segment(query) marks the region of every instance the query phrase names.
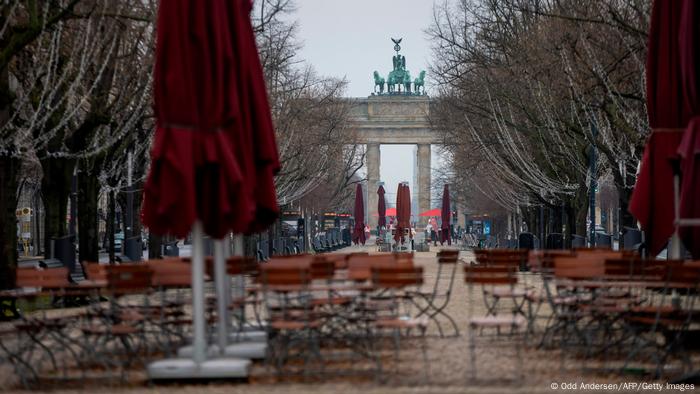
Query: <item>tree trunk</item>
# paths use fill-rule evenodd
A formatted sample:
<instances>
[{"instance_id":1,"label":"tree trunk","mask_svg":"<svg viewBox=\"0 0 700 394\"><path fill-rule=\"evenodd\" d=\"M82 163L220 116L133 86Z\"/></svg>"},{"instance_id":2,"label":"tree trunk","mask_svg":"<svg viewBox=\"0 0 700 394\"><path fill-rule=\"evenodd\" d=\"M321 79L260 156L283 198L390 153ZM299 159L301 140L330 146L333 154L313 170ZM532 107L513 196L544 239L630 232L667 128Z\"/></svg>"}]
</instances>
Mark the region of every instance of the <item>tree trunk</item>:
<instances>
[{"instance_id":1,"label":"tree trunk","mask_svg":"<svg viewBox=\"0 0 700 394\"><path fill-rule=\"evenodd\" d=\"M98 208L98 200L100 185L96 174L93 174L90 168L92 164L88 163L83 165L78 176L78 212L79 242L79 255L80 261L99 262Z\"/></svg>"},{"instance_id":2,"label":"tree trunk","mask_svg":"<svg viewBox=\"0 0 700 394\"><path fill-rule=\"evenodd\" d=\"M587 188L582 184L575 197L568 199L565 203L565 208L567 216L567 221L566 238L569 245L573 240L573 235L578 235L586 238L586 228L588 209L588 199Z\"/></svg>"},{"instance_id":3,"label":"tree trunk","mask_svg":"<svg viewBox=\"0 0 700 394\"><path fill-rule=\"evenodd\" d=\"M148 241L148 259L157 259L163 257L161 251L163 243L163 237L149 232Z\"/></svg>"},{"instance_id":4,"label":"tree trunk","mask_svg":"<svg viewBox=\"0 0 700 394\"><path fill-rule=\"evenodd\" d=\"M108 194L108 206L107 229L108 249L109 263L112 264L115 262L115 242L116 222L115 224L116 211L115 192L111 189Z\"/></svg>"},{"instance_id":5,"label":"tree trunk","mask_svg":"<svg viewBox=\"0 0 700 394\"><path fill-rule=\"evenodd\" d=\"M67 235L66 218L67 214L68 202L71 191L72 178L75 165L75 161L71 159L53 158L48 158L41 161L43 172L43 177L41 183L42 197L44 204L45 217L44 221L45 223L44 248L46 257L54 257L51 255L51 239L61 237Z\"/></svg>"},{"instance_id":6,"label":"tree trunk","mask_svg":"<svg viewBox=\"0 0 700 394\"><path fill-rule=\"evenodd\" d=\"M129 229L131 224L128 221L127 206L126 197L126 193L121 192L116 195L116 203L119 208L120 215L118 215L121 226L117 230L123 232L124 238L125 240L130 232L126 229Z\"/></svg>"},{"instance_id":7,"label":"tree trunk","mask_svg":"<svg viewBox=\"0 0 700 394\"><path fill-rule=\"evenodd\" d=\"M626 228L631 228L636 229L637 227L635 218L629 213L629 203L633 189L618 187L619 205L619 249L623 249L625 247L624 242L624 235L626 232Z\"/></svg>"},{"instance_id":8,"label":"tree trunk","mask_svg":"<svg viewBox=\"0 0 700 394\"><path fill-rule=\"evenodd\" d=\"M16 216L17 200L17 191L21 161L7 154L0 156L0 282L0 289L9 289L15 287L15 275L18 256L17 247L17 220ZM7 67L3 67L0 71L0 127L4 126L10 119L10 112L14 96L9 86L9 71ZM2 20L5 21L9 7L3 7Z\"/></svg>"},{"instance_id":9,"label":"tree trunk","mask_svg":"<svg viewBox=\"0 0 700 394\"><path fill-rule=\"evenodd\" d=\"M0 289L10 289L15 287L15 275L18 256L17 247L17 221L16 214L18 178L19 179L20 159L8 156L0 156L0 214L3 218L0 225Z\"/></svg>"},{"instance_id":10,"label":"tree trunk","mask_svg":"<svg viewBox=\"0 0 700 394\"><path fill-rule=\"evenodd\" d=\"M565 204L565 208L567 215L566 238L569 242L568 246L572 248L573 237L576 233L576 217L575 210L573 205L569 200Z\"/></svg>"},{"instance_id":11,"label":"tree trunk","mask_svg":"<svg viewBox=\"0 0 700 394\"><path fill-rule=\"evenodd\" d=\"M563 230L562 213L563 207L560 203L555 208L550 210L551 214L552 228L552 232L559 233L563 234Z\"/></svg>"},{"instance_id":12,"label":"tree trunk","mask_svg":"<svg viewBox=\"0 0 700 394\"><path fill-rule=\"evenodd\" d=\"M132 206L133 212L132 210L133 229L132 236L141 236L143 226L141 220L141 205L143 200L142 195L142 191L143 183L137 183L132 186L133 199Z\"/></svg>"},{"instance_id":13,"label":"tree trunk","mask_svg":"<svg viewBox=\"0 0 700 394\"><path fill-rule=\"evenodd\" d=\"M587 190L585 187L580 187L576 197L574 201L575 233L586 238L587 236L587 222L588 216L589 198Z\"/></svg>"},{"instance_id":14,"label":"tree trunk","mask_svg":"<svg viewBox=\"0 0 700 394\"><path fill-rule=\"evenodd\" d=\"M525 224L527 228L527 232L537 235L536 218L535 219L536 213L532 207L521 207L521 219ZM522 223L519 224L522 225Z\"/></svg>"}]
</instances>

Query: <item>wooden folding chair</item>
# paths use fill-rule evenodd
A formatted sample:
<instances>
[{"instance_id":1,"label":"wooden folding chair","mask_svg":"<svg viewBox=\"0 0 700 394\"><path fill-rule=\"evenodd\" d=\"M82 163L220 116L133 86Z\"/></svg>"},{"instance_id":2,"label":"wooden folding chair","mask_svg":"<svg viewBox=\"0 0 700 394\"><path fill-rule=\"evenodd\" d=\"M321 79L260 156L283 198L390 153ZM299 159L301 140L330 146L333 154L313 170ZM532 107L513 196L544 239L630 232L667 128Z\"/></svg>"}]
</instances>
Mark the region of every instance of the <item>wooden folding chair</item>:
<instances>
[{"instance_id":1,"label":"wooden folding chair","mask_svg":"<svg viewBox=\"0 0 700 394\"><path fill-rule=\"evenodd\" d=\"M387 301L388 307L377 309L372 313L371 308L367 310L371 323L374 327L373 336L376 350L379 350L378 341L385 336L383 332L390 332L394 344L395 372L397 372L400 361L400 353L402 332L408 335L413 331L419 331L425 373L424 378L427 383L429 376L429 365L427 361L427 344L425 335L429 320L426 316L417 317L411 310L416 304L412 297L415 292L423 283L423 268L414 266L408 263L404 262L391 265L380 265L371 267L372 284L376 293L381 295L382 299ZM378 375L381 379L381 357L377 354Z\"/></svg>"},{"instance_id":2,"label":"wooden folding chair","mask_svg":"<svg viewBox=\"0 0 700 394\"><path fill-rule=\"evenodd\" d=\"M501 330L507 330L510 337L517 336L515 345L516 351L516 379L523 379L521 348L528 330L523 330L525 335L520 336L520 330L525 328L527 323L526 319L519 312L516 304L509 314L488 313L484 316L475 317L473 308L475 300L473 293L474 284L482 287L482 297L487 297L484 287L505 286L514 287L518 282L515 266L487 266L465 265L465 281L468 285L469 297L468 315L469 319L469 343L471 363L470 378L475 381L477 375L476 358L476 330L482 331L486 329L495 329L499 339L498 343L490 342L490 346L506 343L502 340Z\"/></svg>"},{"instance_id":3,"label":"wooden folding chair","mask_svg":"<svg viewBox=\"0 0 700 394\"><path fill-rule=\"evenodd\" d=\"M643 307L634 308L624 317L627 324L626 335L630 338L631 346L621 371L627 371L638 365L637 369L646 370L644 362L648 360L654 366L653 375L656 379L666 376L670 378L682 376L694 367L686 348L689 328L697 319L697 300L700 288L700 265L671 261L666 264L666 271L661 282L649 281L650 287L659 297L649 297L649 303ZM671 357L679 358L682 366L674 372L667 364ZM659 271L654 267L654 273Z\"/></svg>"},{"instance_id":4,"label":"wooden folding chair","mask_svg":"<svg viewBox=\"0 0 700 394\"><path fill-rule=\"evenodd\" d=\"M314 309L310 287L312 279L311 268L302 264L279 264L273 265L268 263L261 267L259 279L261 284L269 321L268 326L268 364L274 365L279 376L286 373L294 374L300 372L292 370L289 361L296 358L304 360L302 372L305 378L309 377L315 372L322 372L324 368L319 339L323 321ZM317 364L317 369L312 369L310 363L313 358Z\"/></svg>"},{"instance_id":5,"label":"wooden folding chair","mask_svg":"<svg viewBox=\"0 0 700 394\"><path fill-rule=\"evenodd\" d=\"M153 270L144 264L105 265L107 283L106 294L110 299L109 308L95 307L87 312L87 322L80 328L84 338L83 347L83 358L99 364L110 370L114 368L120 369L121 380L125 382L129 370L135 361L141 360L141 353L144 348L148 353L147 330L148 320L146 314L150 310L148 295L152 290L152 282ZM136 299L123 300L136 295L142 295L143 303L132 303Z\"/></svg>"},{"instance_id":6,"label":"wooden folding chair","mask_svg":"<svg viewBox=\"0 0 700 394\"><path fill-rule=\"evenodd\" d=\"M454 331L454 336L459 336L459 329L454 319L445 311L451 298L455 278L457 270L459 251L446 249L438 252L437 257L438 268L432 290L426 292L421 290L415 293L425 304L417 315L417 317L425 315L436 324L440 336L444 337L442 326L438 318L442 317L448 320ZM447 282L446 287L444 282Z\"/></svg>"},{"instance_id":7,"label":"wooden folding chair","mask_svg":"<svg viewBox=\"0 0 700 394\"><path fill-rule=\"evenodd\" d=\"M20 311L20 320L13 324L13 330L16 335L15 348L4 347L10 358L15 360L14 368L19 378L26 387L30 387L37 382L40 375L45 372L51 373L61 370L63 377L67 376L67 370L68 358L61 353L66 352L77 362L78 357L70 343L69 337L66 333L69 327L70 319L62 316L56 317L48 317L45 310L49 305L53 305L56 298L62 296L67 288L71 286L68 269L63 267L45 269L32 267L22 268L16 270L16 282L17 288L13 292L15 297L33 305L34 309L42 309L41 313L26 314ZM48 300L48 305L39 305L39 302ZM46 370L47 359L51 366L50 370Z\"/></svg>"}]
</instances>

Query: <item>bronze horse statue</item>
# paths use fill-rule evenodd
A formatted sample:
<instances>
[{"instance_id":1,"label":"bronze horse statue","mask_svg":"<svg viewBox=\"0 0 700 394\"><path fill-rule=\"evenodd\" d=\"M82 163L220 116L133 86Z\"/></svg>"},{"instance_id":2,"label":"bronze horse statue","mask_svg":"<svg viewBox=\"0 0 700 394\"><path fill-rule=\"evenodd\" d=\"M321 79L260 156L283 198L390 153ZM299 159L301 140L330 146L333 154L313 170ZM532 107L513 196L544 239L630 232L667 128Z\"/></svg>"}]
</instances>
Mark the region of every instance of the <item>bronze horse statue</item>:
<instances>
[{"instance_id":1,"label":"bronze horse statue","mask_svg":"<svg viewBox=\"0 0 700 394\"><path fill-rule=\"evenodd\" d=\"M410 73L407 71L405 71L403 81L402 80L404 87L404 93L406 94L410 94L411 92L411 80Z\"/></svg>"},{"instance_id":2,"label":"bronze horse statue","mask_svg":"<svg viewBox=\"0 0 700 394\"><path fill-rule=\"evenodd\" d=\"M385 79L379 75L379 73L375 70L373 74L374 76L374 81L375 83L374 90L376 93L377 87L378 85L379 87L379 94L383 93L384 89Z\"/></svg>"},{"instance_id":3,"label":"bronze horse statue","mask_svg":"<svg viewBox=\"0 0 700 394\"><path fill-rule=\"evenodd\" d=\"M424 94L425 92L424 80L425 78L426 73L423 69L419 74L419 77L414 80L414 91L416 94L420 94L420 88L422 88Z\"/></svg>"}]
</instances>

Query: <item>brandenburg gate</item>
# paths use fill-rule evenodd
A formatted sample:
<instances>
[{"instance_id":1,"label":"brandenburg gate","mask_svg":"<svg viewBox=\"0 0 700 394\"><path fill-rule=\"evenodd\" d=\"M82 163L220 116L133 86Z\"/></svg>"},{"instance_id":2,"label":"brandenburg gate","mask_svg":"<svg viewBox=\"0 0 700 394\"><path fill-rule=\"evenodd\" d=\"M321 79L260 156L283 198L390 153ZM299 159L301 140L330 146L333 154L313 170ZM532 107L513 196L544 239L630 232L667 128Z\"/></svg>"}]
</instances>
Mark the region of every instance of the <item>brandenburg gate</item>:
<instances>
[{"instance_id":1,"label":"brandenburg gate","mask_svg":"<svg viewBox=\"0 0 700 394\"><path fill-rule=\"evenodd\" d=\"M377 208L378 196L376 192L380 181L380 144L404 144L417 145L417 184L411 192L411 199L418 199L418 212L411 212L417 220L418 214L431 209L431 144L438 144L442 142L438 134L433 131L429 120L431 99L425 94L423 86L425 71L421 71L418 78L412 81L405 65L405 57L399 54L401 40L392 39L395 44L394 49L397 53L393 58L394 69L389 73L386 84L386 93L384 87L385 83L377 71L374 72L375 90L370 97L354 99L350 115L349 127L357 134L359 142L366 143L366 160L368 196L368 224L373 230L377 224L377 217L373 215ZM413 172L413 163L406 163L406 168ZM396 190L385 190L393 194ZM388 200L389 205L395 203Z\"/></svg>"}]
</instances>

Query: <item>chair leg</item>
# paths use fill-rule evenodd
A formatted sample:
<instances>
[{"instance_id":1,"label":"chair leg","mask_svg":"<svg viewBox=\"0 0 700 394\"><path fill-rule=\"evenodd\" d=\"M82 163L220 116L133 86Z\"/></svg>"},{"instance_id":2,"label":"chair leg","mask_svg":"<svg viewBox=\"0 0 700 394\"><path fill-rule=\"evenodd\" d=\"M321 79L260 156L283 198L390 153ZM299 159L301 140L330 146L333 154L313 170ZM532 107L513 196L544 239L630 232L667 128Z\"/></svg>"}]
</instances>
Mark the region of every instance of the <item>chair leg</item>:
<instances>
[{"instance_id":1,"label":"chair leg","mask_svg":"<svg viewBox=\"0 0 700 394\"><path fill-rule=\"evenodd\" d=\"M395 378L398 374L399 370L400 356L400 338L401 334L400 329L394 329L394 354L395 358L394 375Z\"/></svg>"},{"instance_id":2,"label":"chair leg","mask_svg":"<svg viewBox=\"0 0 700 394\"><path fill-rule=\"evenodd\" d=\"M469 336L470 362L471 366L470 373L470 379L472 382L476 380L476 353L475 332L475 327L471 326L469 329Z\"/></svg>"},{"instance_id":3,"label":"chair leg","mask_svg":"<svg viewBox=\"0 0 700 394\"><path fill-rule=\"evenodd\" d=\"M521 339L516 341L516 354L517 372L516 370L518 380L524 380L524 369L522 351L522 347L526 341L527 331L527 327L526 329L525 336Z\"/></svg>"},{"instance_id":4,"label":"chair leg","mask_svg":"<svg viewBox=\"0 0 700 394\"><path fill-rule=\"evenodd\" d=\"M424 365L424 385L428 385L430 379L429 377L430 375L429 367L430 368L428 361L427 352L427 335L426 337L427 326L423 326L425 327L421 327L421 346Z\"/></svg>"}]
</instances>

